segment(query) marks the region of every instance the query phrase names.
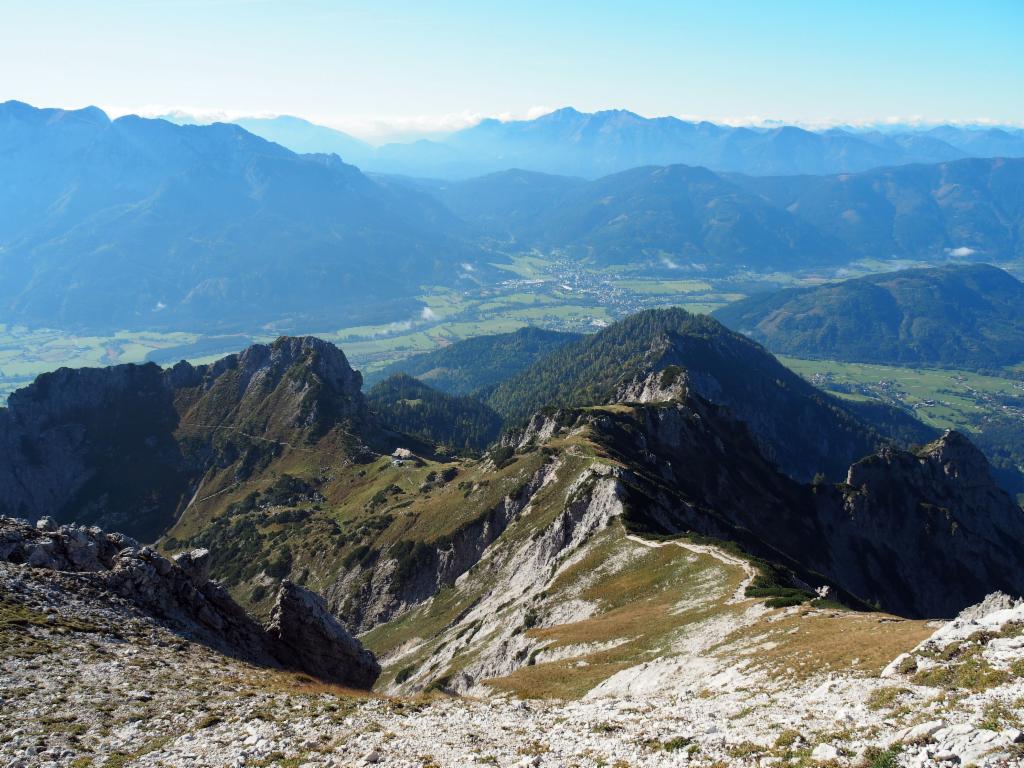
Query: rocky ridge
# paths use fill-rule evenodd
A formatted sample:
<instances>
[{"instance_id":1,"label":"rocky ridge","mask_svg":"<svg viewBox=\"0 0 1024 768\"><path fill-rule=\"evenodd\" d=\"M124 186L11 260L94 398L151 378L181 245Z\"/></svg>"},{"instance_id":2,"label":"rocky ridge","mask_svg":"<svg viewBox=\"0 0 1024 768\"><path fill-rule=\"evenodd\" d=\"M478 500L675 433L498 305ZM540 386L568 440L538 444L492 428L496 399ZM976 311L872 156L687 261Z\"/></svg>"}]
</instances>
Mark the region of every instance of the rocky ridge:
<instances>
[{"instance_id":1,"label":"rocky ridge","mask_svg":"<svg viewBox=\"0 0 1024 768\"><path fill-rule=\"evenodd\" d=\"M1024 511L993 480L987 460L964 436L952 430L913 452L888 446L850 466L845 482L801 484L784 475L766 458L746 424L737 420L730 411L691 391L689 372L669 368L629 382L610 406L548 412L532 419L523 430L506 438L521 451L540 441L564 440L571 435L583 435L620 466L624 481L625 525L638 533L669 535L690 532L739 543L746 551L792 571L788 586L829 589L853 604L876 606L908 617L949 617L994 589L1024 593L1024 556L1014 542L1024 541Z\"/></svg>"},{"instance_id":2,"label":"rocky ridge","mask_svg":"<svg viewBox=\"0 0 1024 768\"><path fill-rule=\"evenodd\" d=\"M319 597L287 581L279 591L271 623L265 628L248 615L219 584L208 580L208 552L200 550L179 554L171 560L119 533L108 534L95 527L58 526L45 517L34 527L23 521L0 517L0 560L62 575L70 591L85 590L92 599L101 600L114 595L132 605L137 615L146 616L196 642L254 664L298 669L320 679L369 689L379 673L379 665L328 611Z\"/></svg>"},{"instance_id":3,"label":"rocky ridge","mask_svg":"<svg viewBox=\"0 0 1024 768\"><path fill-rule=\"evenodd\" d=\"M266 466L292 446L315 443L335 429L353 457L366 451L359 434L371 433L370 416L361 392L362 378L336 346L313 337L283 337L271 344L258 344L208 365L194 366L184 361L164 370L154 364L117 366L103 369L62 369L39 377L33 384L10 395L8 408L0 408L0 453L7 458L0 466L0 512L34 520L46 515L61 521L96 524L152 541L159 537L203 489L222 477L241 480Z\"/></svg>"}]
</instances>

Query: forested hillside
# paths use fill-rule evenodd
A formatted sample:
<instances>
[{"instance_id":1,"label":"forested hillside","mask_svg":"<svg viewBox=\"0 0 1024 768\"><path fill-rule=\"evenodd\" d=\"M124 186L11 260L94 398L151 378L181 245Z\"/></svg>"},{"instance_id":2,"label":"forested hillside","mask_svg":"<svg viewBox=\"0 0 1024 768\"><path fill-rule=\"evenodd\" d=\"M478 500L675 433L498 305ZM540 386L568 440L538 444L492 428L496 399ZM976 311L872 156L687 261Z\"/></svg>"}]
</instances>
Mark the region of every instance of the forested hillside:
<instances>
[{"instance_id":1,"label":"forested hillside","mask_svg":"<svg viewBox=\"0 0 1024 768\"><path fill-rule=\"evenodd\" d=\"M714 316L732 328L763 343L771 351L794 356L898 365L907 364L976 369L995 369L1024 361L1024 285L1002 269L980 264L892 272L813 287L753 296L714 312Z\"/></svg>"},{"instance_id":2,"label":"forested hillside","mask_svg":"<svg viewBox=\"0 0 1024 768\"><path fill-rule=\"evenodd\" d=\"M367 403L383 425L395 431L412 435L425 441L450 447L459 451L479 451L498 438L502 424L501 417L481 401L471 396L447 394L434 389L406 374L395 374L371 387L367 395Z\"/></svg>"}]
</instances>

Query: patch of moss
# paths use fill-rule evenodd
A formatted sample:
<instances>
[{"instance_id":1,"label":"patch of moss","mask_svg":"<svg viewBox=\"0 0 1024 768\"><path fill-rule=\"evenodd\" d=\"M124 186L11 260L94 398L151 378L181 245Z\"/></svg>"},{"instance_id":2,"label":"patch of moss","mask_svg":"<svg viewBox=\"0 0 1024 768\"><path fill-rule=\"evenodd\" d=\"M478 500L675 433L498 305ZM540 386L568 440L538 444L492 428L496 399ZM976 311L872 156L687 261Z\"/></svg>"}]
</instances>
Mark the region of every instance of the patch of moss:
<instances>
[{"instance_id":1,"label":"patch of moss","mask_svg":"<svg viewBox=\"0 0 1024 768\"><path fill-rule=\"evenodd\" d=\"M889 686L876 689L869 694L866 704L867 708L873 710L891 709L899 699L907 690L903 688L895 686Z\"/></svg>"}]
</instances>

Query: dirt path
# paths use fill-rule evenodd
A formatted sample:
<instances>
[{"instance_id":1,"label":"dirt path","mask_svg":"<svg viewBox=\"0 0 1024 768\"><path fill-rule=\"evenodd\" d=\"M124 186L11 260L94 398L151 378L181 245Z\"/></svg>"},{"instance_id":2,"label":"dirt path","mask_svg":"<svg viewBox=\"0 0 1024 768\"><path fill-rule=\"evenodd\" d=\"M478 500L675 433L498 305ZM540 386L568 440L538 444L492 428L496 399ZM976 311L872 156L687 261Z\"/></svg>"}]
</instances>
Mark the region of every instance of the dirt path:
<instances>
[{"instance_id":1,"label":"dirt path","mask_svg":"<svg viewBox=\"0 0 1024 768\"><path fill-rule=\"evenodd\" d=\"M756 569L746 560L711 545L702 545L680 540L668 541L652 541L627 533L626 538L631 541L652 548L658 548L671 543L695 553L708 555L727 565L742 568L746 575L743 581L726 604L736 604L746 599L745 593L747 588L752 582L757 573Z\"/></svg>"}]
</instances>

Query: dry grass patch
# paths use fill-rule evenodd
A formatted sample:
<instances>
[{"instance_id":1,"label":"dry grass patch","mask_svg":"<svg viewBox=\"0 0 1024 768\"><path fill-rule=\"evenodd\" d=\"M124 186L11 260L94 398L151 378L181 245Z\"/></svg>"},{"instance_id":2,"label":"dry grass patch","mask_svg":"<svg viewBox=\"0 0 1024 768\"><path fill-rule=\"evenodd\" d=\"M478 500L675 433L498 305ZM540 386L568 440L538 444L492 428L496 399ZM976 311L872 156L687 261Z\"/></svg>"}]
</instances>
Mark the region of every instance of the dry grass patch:
<instances>
[{"instance_id":1,"label":"dry grass patch","mask_svg":"<svg viewBox=\"0 0 1024 768\"><path fill-rule=\"evenodd\" d=\"M745 639L756 633L775 647L759 647L752 655L753 669L761 670L776 678L805 679L826 671L850 671L874 677L896 656L911 649L929 636L933 631L924 621L900 619L883 614L846 611L825 613L803 610L772 623L763 622L757 627L744 629L730 637L725 644L742 647Z\"/></svg>"},{"instance_id":2,"label":"dry grass patch","mask_svg":"<svg viewBox=\"0 0 1024 768\"><path fill-rule=\"evenodd\" d=\"M868 709L875 710L892 709L903 695L908 692L906 688L895 686L886 686L872 691L869 695L866 704Z\"/></svg>"}]
</instances>

